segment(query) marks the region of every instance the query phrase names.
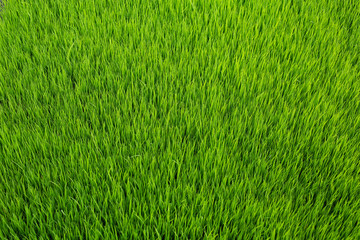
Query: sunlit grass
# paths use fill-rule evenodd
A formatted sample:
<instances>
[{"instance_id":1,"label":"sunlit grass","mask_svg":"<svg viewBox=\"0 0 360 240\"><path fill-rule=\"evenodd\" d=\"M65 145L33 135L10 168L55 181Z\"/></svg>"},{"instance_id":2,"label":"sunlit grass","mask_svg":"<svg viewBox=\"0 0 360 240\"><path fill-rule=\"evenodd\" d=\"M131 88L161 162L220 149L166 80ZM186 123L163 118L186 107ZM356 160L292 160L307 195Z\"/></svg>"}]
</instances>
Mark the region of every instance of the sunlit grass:
<instances>
[{"instance_id":1,"label":"sunlit grass","mask_svg":"<svg viewBox=\"0 0 360 240\"><path fill-rule=\"evenodd\" d=\"M259 1L147 0L113 1L7 0L0 21L0 239L218 239L356 239L360 237L360 14L360 2L351 0L289 1L281 0Z\"/></svg>"}]
</instances>

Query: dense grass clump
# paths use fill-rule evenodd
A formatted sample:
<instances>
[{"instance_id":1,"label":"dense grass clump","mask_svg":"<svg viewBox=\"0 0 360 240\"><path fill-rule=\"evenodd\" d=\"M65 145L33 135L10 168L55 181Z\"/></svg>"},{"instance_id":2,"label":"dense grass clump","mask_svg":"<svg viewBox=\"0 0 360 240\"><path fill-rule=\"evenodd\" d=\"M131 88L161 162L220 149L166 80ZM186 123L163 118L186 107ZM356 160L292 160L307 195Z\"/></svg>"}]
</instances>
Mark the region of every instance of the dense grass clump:
<instances>
[{"instance_id":1,"label":"dense grass clump","mask_svg":"<svg viewBox=\"0 0 360 240\"><path fill-rule=\"evenodd\" d=\"M360 1L350 0L262 0L133 0L129 1L101 0L78 1L72 0L7 0L1 13L0 24L0 239L307 239L360 239Z\"/></svg>"}]
</instances>

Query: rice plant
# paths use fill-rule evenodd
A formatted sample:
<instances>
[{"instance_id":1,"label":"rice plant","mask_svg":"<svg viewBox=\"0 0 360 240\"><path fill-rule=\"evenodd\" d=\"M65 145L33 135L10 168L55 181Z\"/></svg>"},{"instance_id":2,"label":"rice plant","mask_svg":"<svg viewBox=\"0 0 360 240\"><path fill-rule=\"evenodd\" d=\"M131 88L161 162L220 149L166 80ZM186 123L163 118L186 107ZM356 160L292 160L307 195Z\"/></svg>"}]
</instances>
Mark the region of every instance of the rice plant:
<instances>
[{"instance_id":1,"label":"rice plant","mask_svg":"<svg viewBox=\"0 0 360 240\"><path fill-rule=\"evenodd\" d=\"M0 22L0 239L360 239L360 1L350 0L121 0L91 0L85 1L65 0L3 0Z\"/></svg>"}]
</instances>

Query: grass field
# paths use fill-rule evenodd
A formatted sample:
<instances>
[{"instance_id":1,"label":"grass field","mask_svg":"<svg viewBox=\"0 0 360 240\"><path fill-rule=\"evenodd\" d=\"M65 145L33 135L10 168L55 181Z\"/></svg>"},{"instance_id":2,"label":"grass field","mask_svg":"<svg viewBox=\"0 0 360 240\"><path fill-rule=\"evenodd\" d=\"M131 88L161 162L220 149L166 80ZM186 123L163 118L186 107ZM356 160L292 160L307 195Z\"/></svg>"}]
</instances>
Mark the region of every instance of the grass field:
<instances>
[{"instance_id":1,"label":"grass field","mask_svg":"<svg viewBox=\"0 0 360 240\"><path fill-rule=\"evenodd\" d=\"M350 0L133 0L93 0L85 1L65 0L6 0L0 19L0 239L335 239L360 239L360 1Z\"/></svg>"}]
</instances>

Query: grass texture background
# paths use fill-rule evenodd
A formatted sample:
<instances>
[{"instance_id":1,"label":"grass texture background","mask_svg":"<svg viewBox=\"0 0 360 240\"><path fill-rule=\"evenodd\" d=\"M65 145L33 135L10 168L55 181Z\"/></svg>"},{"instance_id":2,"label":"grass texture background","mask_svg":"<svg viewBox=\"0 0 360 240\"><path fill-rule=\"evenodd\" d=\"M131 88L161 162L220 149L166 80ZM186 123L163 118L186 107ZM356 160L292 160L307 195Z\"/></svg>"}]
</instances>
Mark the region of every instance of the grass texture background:
<instances>
[{"instance_id":1,"label":"grass texture background","mask_svg":"<svg viewBox=\"0 0 360 240\"><path fill-rule=\"evenodd\" d=\"M242 0L90 0L86 1L64 0L7 0L0 21L0 239L308 239L359 239L360 235L360 2L353 0L272 0L266 1Z\"/></svg>"}]
</instances>

